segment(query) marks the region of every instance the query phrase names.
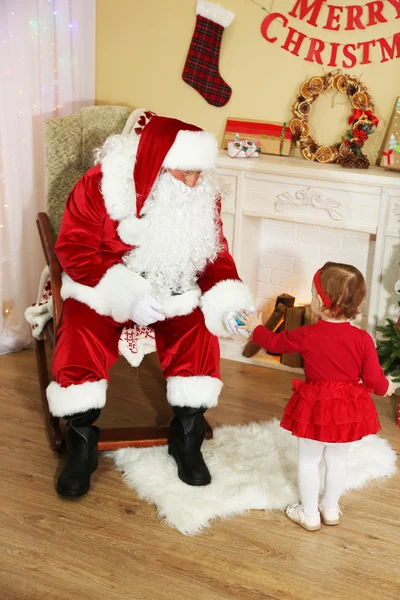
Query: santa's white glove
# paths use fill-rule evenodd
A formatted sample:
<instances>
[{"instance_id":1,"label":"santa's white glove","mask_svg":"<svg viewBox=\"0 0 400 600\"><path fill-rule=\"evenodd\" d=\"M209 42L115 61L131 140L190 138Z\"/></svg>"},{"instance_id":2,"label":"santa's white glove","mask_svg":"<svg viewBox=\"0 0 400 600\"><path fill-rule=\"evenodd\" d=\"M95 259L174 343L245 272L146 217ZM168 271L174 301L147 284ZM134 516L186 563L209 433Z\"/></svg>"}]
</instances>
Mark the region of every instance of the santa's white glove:
<instances>
[{"instance_id":1,"label":"santa's white glove","mask_svg":"<svg viewBox=\"0 0 400 600\"><path fill-rule=\"evenodd\" d=\"M223 320L226 330L232 335L240 335L246 338L250 337L250 334L244 329L239 329L238 324L236 320L237 313L242 311L230 311L223 316ZM254 306L247 309L250 313L255 312Z\"/></svg>"},{"instance_id":2,"label":"santa's white glove","mask_svg":"<svg viewBox=\"0 0 400 600\"><path fill-rule=\"evenodd\" d=\"M387 391L385 395L388 396L392 396L395 391L396 391L397 387L397 386L393 381L388 378L386 378L389 383Z\"/></svg>"},{"instance_id":3,"label":"santa's white glove","mask_svg":"<svg viewBox=\"0 0 400 600\"><path fill-rule=\"evenodd\" d=\"M161 304L149 294L143 294L134 300L130 308L129 318L138 325L143 326L147 326L159 321L165 320L165 316L163 313L163 308Z\"/></svg>"}]
</instances>

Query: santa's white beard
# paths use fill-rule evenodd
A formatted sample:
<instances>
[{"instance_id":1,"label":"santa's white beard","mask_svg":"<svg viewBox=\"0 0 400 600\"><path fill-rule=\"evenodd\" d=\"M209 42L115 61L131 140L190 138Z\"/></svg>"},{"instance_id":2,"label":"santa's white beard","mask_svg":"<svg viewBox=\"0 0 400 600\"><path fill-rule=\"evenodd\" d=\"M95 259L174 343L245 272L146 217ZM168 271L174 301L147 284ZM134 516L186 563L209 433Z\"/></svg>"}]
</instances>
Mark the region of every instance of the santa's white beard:
<instances>
[{"instance_id":1,"label":"santa's white beard","mask_svg":"<svg viewBox=\"0 0 400 600\"><path fill-rule=\"evenodd\" d=\"M141 217L145 221L146 229L143 242L125 257L126 266L144 277L151 283L155 296L160 299L175 294L183 293L195 288L197 275L203 270L207 262L215 258L219 250L219 234L217 224L217 202L218 192L216 184L210 177L202 175L195 187L191 188L167 173L163 173L159 178L144 206Z\"/></svg>"}]
</instances>

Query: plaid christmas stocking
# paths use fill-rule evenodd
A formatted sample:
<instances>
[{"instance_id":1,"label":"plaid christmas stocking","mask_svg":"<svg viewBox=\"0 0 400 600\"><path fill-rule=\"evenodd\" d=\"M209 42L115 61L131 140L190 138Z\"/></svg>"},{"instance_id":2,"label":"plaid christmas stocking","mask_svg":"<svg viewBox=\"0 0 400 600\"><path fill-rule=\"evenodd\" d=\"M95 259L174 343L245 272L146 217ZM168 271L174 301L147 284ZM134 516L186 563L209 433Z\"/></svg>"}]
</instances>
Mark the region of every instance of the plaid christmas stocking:
<instances>
[{"instance_id":1,"label":"plaid christmas stocking","mask_svg":"<svg viewBox=\"0 0 400 600\"><path fill-rule=\"evenodd\" d=\"M218 107L223 106L229 101L232 90L221 77L219 71L219 61L221 41L224 29L230 25L235 18L235 14L217 4L204 0L197 0L196 14L197 16L196 25L183 73L183 80L199 92L208 103Z\"/></svg>"}]
</instances>

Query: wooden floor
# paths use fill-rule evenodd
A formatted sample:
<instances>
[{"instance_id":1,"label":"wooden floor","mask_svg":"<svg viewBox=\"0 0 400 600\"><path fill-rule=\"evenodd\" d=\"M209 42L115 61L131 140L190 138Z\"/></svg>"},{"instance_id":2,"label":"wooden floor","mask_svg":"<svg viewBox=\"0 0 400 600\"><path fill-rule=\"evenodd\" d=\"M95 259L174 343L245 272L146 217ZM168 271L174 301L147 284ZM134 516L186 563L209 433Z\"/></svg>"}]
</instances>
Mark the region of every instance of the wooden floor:
<instances>
[{"instance_id":1,"label":"wooden floor","mask_svg":"<svg viewBox=\"0 0 400 600\"><path fill-rule=\"evenodd\" d=\"M213 523L210 529L195 537L186 537L159 521L153 507L138 498L122 481L111 460L102 457L89 495L77 501L58 498L54 490L56 473L61 463L47 446L41 414L34 352L25 352L0 357L1 405L0 436L1 451L0 490L0 600L179 600L343 600L400 600L400 475L371 485L367 489L345 496L341 503L344 514L339 527L323 527L319 532L309 533L292 524L282 513L255 511L241 517ZM219 407L207 413L213 425L242 423L280 417L291 388L289 373L223 360L222 372L225 385ZM153 357L148 357L138 372L121 360L114 368L107 409L102 413L100 425L166 424L171 416L164 398L164 381ZM384 435L399 453L400 431L394 423L394 403L387 399L376 399Z\"/></svg>"}]
</instances>

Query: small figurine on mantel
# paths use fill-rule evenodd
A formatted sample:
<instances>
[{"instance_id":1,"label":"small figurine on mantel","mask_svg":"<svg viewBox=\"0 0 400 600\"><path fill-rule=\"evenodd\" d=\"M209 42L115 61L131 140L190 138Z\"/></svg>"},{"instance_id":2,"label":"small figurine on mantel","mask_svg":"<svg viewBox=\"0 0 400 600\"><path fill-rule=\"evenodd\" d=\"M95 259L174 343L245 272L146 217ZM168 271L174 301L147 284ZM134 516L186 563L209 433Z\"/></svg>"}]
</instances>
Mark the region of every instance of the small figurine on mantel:
<instances>
[{"instance_id":1,"label":"small figurine on mantel","mask_svg":"<svg viewBox=\"0 0 400 600\"><path fill-rule=\"evenodd\" d=\"M228 141L228 156L232 158L258 158L261 151L259 139L256 144L256 142L252 140L248 139L240 139L239 133L237 133L234 141Z\"/></svg>"}]
</instances>

